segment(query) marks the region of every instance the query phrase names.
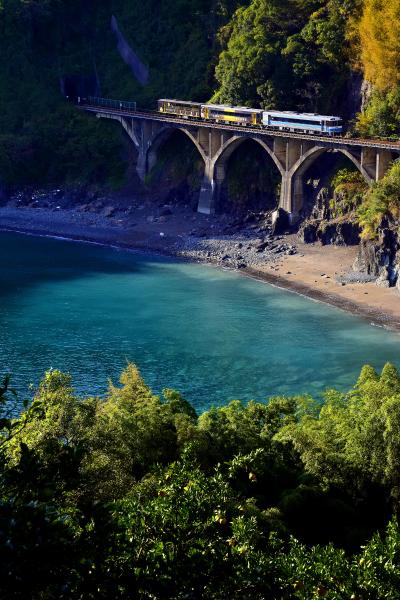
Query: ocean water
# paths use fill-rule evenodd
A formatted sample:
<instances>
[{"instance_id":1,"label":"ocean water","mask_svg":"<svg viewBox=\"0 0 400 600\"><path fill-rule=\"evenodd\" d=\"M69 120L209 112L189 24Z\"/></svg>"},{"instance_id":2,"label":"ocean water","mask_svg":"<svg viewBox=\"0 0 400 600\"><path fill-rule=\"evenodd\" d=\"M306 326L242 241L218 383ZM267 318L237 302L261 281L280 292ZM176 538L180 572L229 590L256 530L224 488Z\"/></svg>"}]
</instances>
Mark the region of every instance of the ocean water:
<instances>
[{"instance_id":1,"label":"ocean water","mask_svg":"<svg viewBox=\"0 0 400 600\"><path fill-rule=\"evenodd\" d=\"M369 324L361 318L231 272L165 258L86 244L0 232L0 373L12 371L14 384L21 397L30 396L29 385L36 385L47 368L56 368L72 374L75 388L81 394L105 394L109 378L116 382L127 361L135 362L154 391L158 393L165 387L178 389L200 411L212 405L220 405L232 399L265 400L272 395L308 393L319 396L328 386L344 390L353 384L362 365L368 363L379 369L389 360L400 366L400 336Z\"/></svg>"}]
</instances>

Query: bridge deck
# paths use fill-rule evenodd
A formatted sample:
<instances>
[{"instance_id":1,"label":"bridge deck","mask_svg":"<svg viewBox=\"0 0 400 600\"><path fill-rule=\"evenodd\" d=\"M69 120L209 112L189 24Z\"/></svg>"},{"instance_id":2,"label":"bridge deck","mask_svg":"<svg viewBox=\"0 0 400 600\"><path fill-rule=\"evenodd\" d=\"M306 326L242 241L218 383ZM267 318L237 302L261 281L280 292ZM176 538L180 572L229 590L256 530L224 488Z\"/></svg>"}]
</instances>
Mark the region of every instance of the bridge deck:
<instances>
[{"instance_id":1,"label":"bridge deck","mask_svg":"<svg viewBox=\"0 0 400 600\"><path fill-rule=\"evenodd\" d=\"M223 131L228 131L237 135L251 136L276 137L295 139L307 141L317 142L324 146L335 148L343 146L367 147L390 150L400 152L400 141L383 140L343 137L336 136L331 137L264 129L258 126L248 126L220 124L202 120L190 119L186 119L151 111L130 111L122 109L121 110L86 104L82 104L78 107L85 111L105 114L117 115L145 120L160 121L179 125L200 127L217 129Z\"/></svg>"}]
</instances>

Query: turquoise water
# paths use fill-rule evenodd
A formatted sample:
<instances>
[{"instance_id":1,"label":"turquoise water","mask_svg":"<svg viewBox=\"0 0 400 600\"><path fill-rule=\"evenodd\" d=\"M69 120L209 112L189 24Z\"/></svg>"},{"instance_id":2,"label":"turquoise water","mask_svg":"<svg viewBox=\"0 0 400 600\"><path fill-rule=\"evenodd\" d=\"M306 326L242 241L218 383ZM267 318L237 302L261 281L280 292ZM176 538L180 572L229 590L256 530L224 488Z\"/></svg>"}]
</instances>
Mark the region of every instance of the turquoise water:
<instances>
[{"instance_id":1,"label":"turquoise water","mask_svg":"<svg viewBox=\"0 0 400 600\"><path fill-rule=\"evenodd\" d=\"M317 394L330 385L345 389L353 383L361 366L368 362L380 369L387 359L399 364L400 336L369 325L362 319L234 273L157 257L73 242L2 233L0 239L0 371L12 370L15 384L23 396L31 382L36 385L44 371L51 367L72 373L76 390L86 393L104 393L109 377L115 381L127 361L136 361L148 383L158 392L164 387L178 388L199 410L234 398L263 400L271 395L307 392Z\"/></svg>"}]
</instances>

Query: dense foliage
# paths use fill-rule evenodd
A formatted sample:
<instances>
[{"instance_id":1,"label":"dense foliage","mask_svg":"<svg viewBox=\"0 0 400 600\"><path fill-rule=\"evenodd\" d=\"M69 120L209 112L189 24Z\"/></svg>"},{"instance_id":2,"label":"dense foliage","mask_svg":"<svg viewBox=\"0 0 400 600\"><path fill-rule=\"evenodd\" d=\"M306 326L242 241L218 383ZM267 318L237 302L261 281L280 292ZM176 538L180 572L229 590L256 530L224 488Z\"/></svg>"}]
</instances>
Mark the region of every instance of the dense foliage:
<instances>
[{"instance_id":1,"label":"dense foliage","mask_svg":"<svg viewBox=\"0 0 400 600\"><path fill-rule=\"evenodd\" d=\"M226 166L226 177L219 202L219 210L225 210L230 214L239 211L275 209L279 196L280 176L278 170L263 148L257 143L252 140L247 140L238 146L229 159Z\"/></svg>"},{"instance_id":2,"label":"dense foliage","mask_svg":"<svg viewBox=\"0 0 400 600\"><path fill-rule=\"evenodd\" d=\"M295 0L253 0L249 6L240 7L226 27L221 30L220 39L224 48L215 71L220 86L214 97L218 101L260 106L267 108L296 109L314 111L337 111L344 108L342 95L350 72L348 56L349 50L346 38L346 27L349 16L355 11L356 0L337 1Z\"/></svg>"},{"instance_id":3,"label":"dense foliage","mask_svg":"<svg viewBox=\"0 0 400 600\"><path fill-rule=\"evenodd\" d=\"M123 132L114 124L100 123L86 115L82 115L64 100L63 94L71 87L82 96L89 94L134 100L153 108L158 97L168 95L204 100L211 93L209 64L212 59L215 33L237 4L232 0L179 0L132 2L121 0L107 0L103 2L68 0L0 0L0 53L2 58L0 66L0 185L59 184L78 181L91 184L122 183L126 163ZM117 18L121 31L150 71L149 85L142 87L135 79L130 68L122 59L117 48L117 42L110 25L112 14Z\"/></svg>"},{"instance_id":4,"label":"dense foliage","mask_svg":"<svg viewBox=\"0 0 400 600\"><path fill-rule=\"evenodd\" d=\"M268 404L232 402L224 407L211 409L199 417L178 391L164 390L162 399L152 393L132 364L121 375L121 386L111 385L104 398L77 398L69 376L56 371L47 372L32 401L17 419L11 415L9 378L0 389L1 422L0 515L0 596L7 598L113 598L267 598L282 599L323 597L331 599L395 600L400 584L400 531L396 521L400 500L400 377L394 366L387 364L379 376L371 367L364 367L354 388L347 393L328 390L323 405L309 397L273 398Z\"/></svg>"},{"instance_id":5,"label":"dense foliage","mask_svg":"<svg viewBox=\"0 0 400 600\"><path fill-rule=\"evenodd\" d=\"M400 162L396 161L392 166L382 180L373 185L364 196L364 200L358 210L360 223L363 229L363 236L366 238L372 238L376 236L378 227L381 223L383 217L387 217L398 220L400 216Z\"/></svg>"},{"instance_id":6,"label":"dense foliage","mask_svg":"<svg viewBox=\"0 0 400 600\"><path fill-rule=\"evenodd\" d=\"M373 85L373 90L365 110L358 118L358 130L363 134L380 136L391 135L399 136L400 130L400 73L399 69L400 51L400 40L399 29L397 25L400 12L400 0L388 0L384 3L377 0L364 0L361 16L356 28L356 38L358 42L359 54L364 75L367 81Z\"/></svg>"}]
</instances>

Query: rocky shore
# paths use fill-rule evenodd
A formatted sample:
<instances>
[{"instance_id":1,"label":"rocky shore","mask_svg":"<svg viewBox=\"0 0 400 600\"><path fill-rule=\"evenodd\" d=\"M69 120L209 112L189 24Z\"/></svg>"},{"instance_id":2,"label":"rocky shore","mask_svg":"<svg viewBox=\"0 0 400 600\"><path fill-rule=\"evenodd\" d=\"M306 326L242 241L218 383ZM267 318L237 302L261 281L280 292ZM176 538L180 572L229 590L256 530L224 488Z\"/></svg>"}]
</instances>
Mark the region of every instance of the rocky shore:
<instances>
[{"instance_id":1,"label":"rocky shore","mask_svg":"<svg viewBox=\"0 0 400 600\"><path fill-rule=\"evenodd\" d=\"M273 224L271 212L247 214L245 218L230 217L226 215L202 215L194 212L192 206L172 201L154 203L154 198L142 198L135 200L125 197L111 201L107 198L69 193L55 190L51 192L19 193L4 201L0 207L0 229L42 235L47 235L166 254L189 260L208 263L225 268L238 269L241 273L259 278L278 286L336 306L365 317L373 323L400 330L400 302L396 288L380 288L375 285L376 275L352 270L358 254L357 247L324 246L320 243L306 244L296 234L280 232Z\"/></svg>"}]
</instances>

